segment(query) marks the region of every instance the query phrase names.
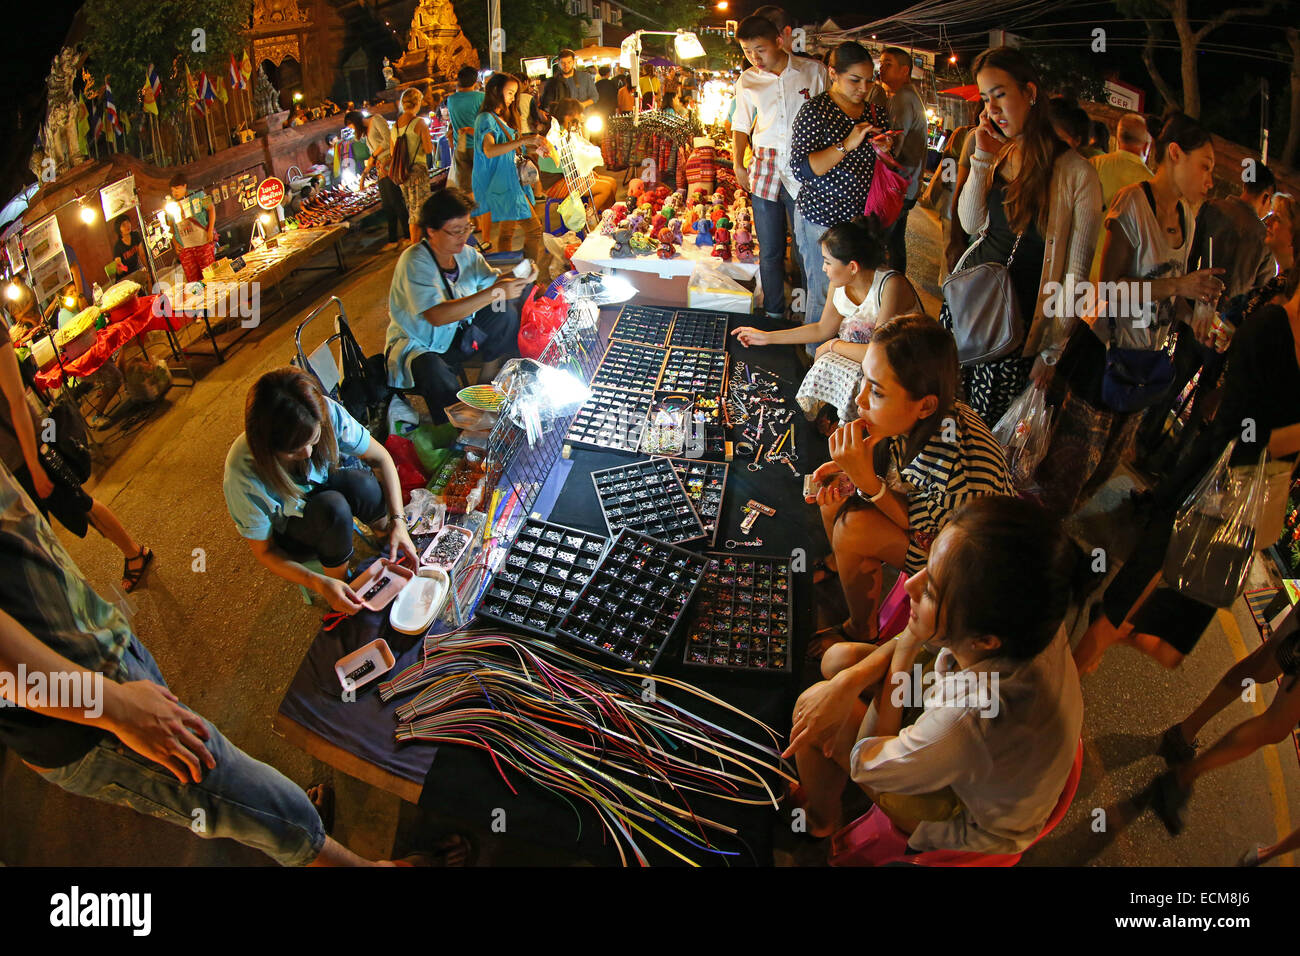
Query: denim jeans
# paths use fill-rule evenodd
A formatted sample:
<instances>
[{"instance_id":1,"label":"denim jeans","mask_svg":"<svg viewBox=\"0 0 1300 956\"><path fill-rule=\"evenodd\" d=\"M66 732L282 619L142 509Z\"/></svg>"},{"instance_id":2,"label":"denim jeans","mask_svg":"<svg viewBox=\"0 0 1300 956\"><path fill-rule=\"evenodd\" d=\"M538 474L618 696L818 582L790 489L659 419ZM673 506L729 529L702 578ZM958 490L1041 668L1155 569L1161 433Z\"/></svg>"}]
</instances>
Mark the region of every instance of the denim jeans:
<instances>
[{"instance_id":1,"label":"denim jeans","mask_svg":"<svg viewBox=\"0 0 1300 956\"><path fill-rule=\"evenodd\" d=\"M759 281L762 292L764 312L771 317L784 317L785 309L784 287L786 274L784 265L787 235L787 215L792 224L797 216L795 200L782 185L779 200L774 201L752 196L755 230L759 247ZM795 260L799 264L799 248L796 235Z\"/></svg>"},{"instance_id":2,"label":"denim jeans","mask_svg":"<svg viewBox=\"0 0 1300 956\"><path fill-rule=\"evenodd\" d=\"M210 722L204 721L210 737L205 743L217 765L204 773L201 783L181 783L169 770L143 757L111 737L97 745L81 759L64 767L40 772L45 779L69 792L125 807L190 829L202 839L229 838L262 851L284 866L304 865L317 859L327 837L317 811L304 791L274 768L250 757L226 739ZM133 638L123 658L124 681L150 680L166 687L155 660L137 638Z\"/></svg>"},{"instance_id":3,"label":"denim jeans","mask_svg":"<svg viewBox=\"0 0 1300 956\"><path fill-rule=\"evenodd\" d=\"M910 211L918 203L916 198L905 201L903 208L898 219L890 231L888 242L890 265L893 269L906 274L907 268L907 257L906 238L907 222Z\"/></svg>"},{"instance_id":4,"label":"denim jeans","mask_svg":"<svg viewBox=\"0 0 1300 956\"><path fill-rule=\"evenodd\" d=\"M829 279L824 270L821 248L821 237L829 227L809 220L800 213L795 216L795 231L797 246L802 256L805 286L803 324L815 323L821 319L829 289ZM810 343L806 347L810 356L815 354L818 343Z\"/></svg>"}]
</instances>

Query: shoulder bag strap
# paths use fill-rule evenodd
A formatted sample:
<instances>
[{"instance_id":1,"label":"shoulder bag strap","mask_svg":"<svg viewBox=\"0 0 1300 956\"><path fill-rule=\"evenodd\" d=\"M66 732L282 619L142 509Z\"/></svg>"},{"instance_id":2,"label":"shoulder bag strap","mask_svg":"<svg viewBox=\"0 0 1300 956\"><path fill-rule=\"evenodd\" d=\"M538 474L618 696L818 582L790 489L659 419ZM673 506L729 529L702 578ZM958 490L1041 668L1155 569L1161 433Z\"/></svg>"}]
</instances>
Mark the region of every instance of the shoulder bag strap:
<instances>
[{"instance_id":1,"label":"shoulder bag strap","mask_svg":"<svg viewBox=\"0 0 1300 956\"><path fill-rule=\"evenodd\" d=\"M1007 261L1006 266L1010 270L1016 252L1023 236L1023 232L1017 235Z\"/></svg>"},{"instance_id":2,"label":"shoulder bag strap","mask_svg":"<svg viewBox=\"0 0 1300 956\"><path fill-rule=\"evenodd\" d=\"M964 268L967 257L983 242L987 235L987 229L978 235L975 242L971 243L963 253L949 274L950 277L955 274L961 272Z\"/></svg>"},{"instance_id":3,"label":"shoulder bag strap","mask_svg":"<svg viewBox=\"0 0 1300 956\"><path fill-rule=\"evenodd\" d=\"M892 276L899 274L897 270L888 270L882 278L877 288L877 308L879 309L883 303L883 288Z\"/></svg>"}]
</instances>

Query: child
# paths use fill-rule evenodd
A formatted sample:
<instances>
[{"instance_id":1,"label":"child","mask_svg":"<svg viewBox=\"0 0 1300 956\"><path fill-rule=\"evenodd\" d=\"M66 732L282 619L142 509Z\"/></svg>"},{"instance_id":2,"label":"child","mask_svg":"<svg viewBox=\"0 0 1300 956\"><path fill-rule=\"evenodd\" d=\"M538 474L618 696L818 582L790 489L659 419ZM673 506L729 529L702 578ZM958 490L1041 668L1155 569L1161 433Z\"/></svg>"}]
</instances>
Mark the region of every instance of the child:
<instances>
[{"instance_id":1,"label":"child","mask_svg":"<svg viewBox=\"0 0 1300 956\"><path fill-rule=\"evenodd\" d=\"M886 267L887 249L885 234L876 218L861 218L831 227L821 238L823 269L829 278L830 290L819 322L767 333L750 327L739 327L733 332L745 346L820 343L815 360L797 393L797 401L811 420L824 403L834 409L843 424L858 417L855 402L861 382L861 365L875 327L900 314L923 311L917 292L904 274Z\"/></svg>"}]
</instances>

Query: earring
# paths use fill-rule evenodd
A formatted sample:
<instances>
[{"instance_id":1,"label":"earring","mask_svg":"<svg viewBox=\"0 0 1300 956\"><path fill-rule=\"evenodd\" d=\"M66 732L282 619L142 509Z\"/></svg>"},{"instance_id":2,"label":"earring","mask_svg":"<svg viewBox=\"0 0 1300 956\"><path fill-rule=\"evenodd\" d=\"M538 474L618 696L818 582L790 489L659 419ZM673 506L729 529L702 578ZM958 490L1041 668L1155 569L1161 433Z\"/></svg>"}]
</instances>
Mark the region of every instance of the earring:
<instances>
[{"instance_id":1,"label":"earring","mask_svg":"<svg viewBox=\"0 0 1300 956\"><path fill-rule=\"evenodd\" d=\"M1034 99L1031 99L1031 107L1035 106L1036 104L1036 98L1032 98Z\"/></svg>"}]
</instances>

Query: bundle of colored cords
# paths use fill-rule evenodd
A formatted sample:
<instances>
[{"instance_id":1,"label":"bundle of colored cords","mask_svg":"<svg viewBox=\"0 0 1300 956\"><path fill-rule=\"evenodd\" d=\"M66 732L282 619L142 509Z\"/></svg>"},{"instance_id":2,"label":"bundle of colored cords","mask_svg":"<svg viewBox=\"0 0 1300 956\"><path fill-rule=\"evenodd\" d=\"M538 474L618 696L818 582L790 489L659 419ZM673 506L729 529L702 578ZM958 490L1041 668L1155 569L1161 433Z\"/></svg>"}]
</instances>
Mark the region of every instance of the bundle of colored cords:
<instances>
[{"instance_id":1,"label":"bundle of colored cords","mask_svg":"<svg viewBox=\"0 0 1300 956\"><path fill-rule=\"evenodd\" d=\"M461 631L426 639L424 658L378 686L382 701L423 688L416 696L396 708L398 739L463 745L486 751L510 790L518 794L505 769L511 768L558 796L578 813L573 799L593 808L626 866L628 849L642 866L648 863L637 838L645 838L691 866L699 864L666 841L675 840L714 855L735 856L709 842L708 829L736 836L735 829L695 813L687 799L696 794L744 805L779 805L765 774L796 782L779 755L778 735L770 728L731 705L687 683L660 676L645 678L750 720L770 737L773 747L758 743L699 717L628 680L641 677L590 662L560 647L484 631Z\"/></svg>"}]
</instances>

